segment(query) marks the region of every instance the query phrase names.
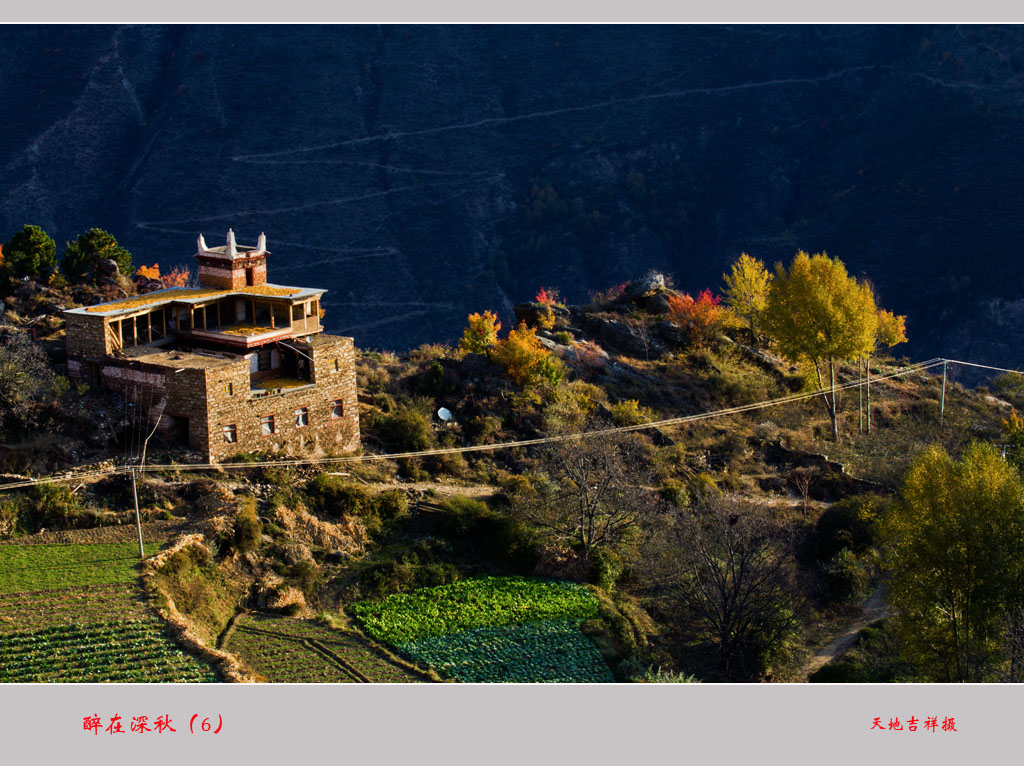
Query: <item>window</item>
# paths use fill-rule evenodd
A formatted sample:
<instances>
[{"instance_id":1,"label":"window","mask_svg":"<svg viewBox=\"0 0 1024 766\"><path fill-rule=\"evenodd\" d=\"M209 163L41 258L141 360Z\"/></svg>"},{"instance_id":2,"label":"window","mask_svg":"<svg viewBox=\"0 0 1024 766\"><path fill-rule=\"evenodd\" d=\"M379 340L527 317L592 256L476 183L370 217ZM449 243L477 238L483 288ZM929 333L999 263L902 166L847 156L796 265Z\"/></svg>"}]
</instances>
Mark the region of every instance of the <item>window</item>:
<instances>
[{"instance_id":1,"label":"window","mask_svg":"<svg viewBox=\"0 0 1024 766\"><path fill-rule=\"evenodd\" d=\"M313 302L312 301L305 303L305 313L307 317L312 316L313 314Z\"/></svg>"},{"instance_id":2,"label":"window","mask_svg":"<svg viewBox=\"0 0 1024 766\"><path fill-rule=\"evenodd\" d=\"M232 444L237 442L237 432L235 423L230 425L223 426L222 430L224 442Z\"/></svg>"},{"instance_id":3,"label":"window","mask_svg":"<svg viewBox=\"0 0 1024 766\"><path fill-rule=\"evenodd\" d=\"M335 419L343 417L344 413L344 407L343 400L335 400L330 403L330 408L331 418Z\"/></svg>"},{"instance_id":4,"label":"window","mask_svg":"<svg viewBox=\"0 0 1024 766\"><path fill-rule=\"evenodd\" d=\"M292 316L293 320L302 320L304 315L303 309L301 304L296 304L292 306Z\"/></svg>"},{"instance_id":5,"label":"window","mask_svg":"<svg viewBox=\"0 0 1024 766\"><path fill-rule=\"evenodd\" d=\"M264 416L260 418L261 428L261 434L265 436L274 434L275 432L274 416Z\"/></svg>"},{"instance_id":6,"label":"window","mask_svg":"<svg viewBox=\"0 0 1024 766\"><path fill-rule=\"evenodd\" d=\"M257 370L261 372L271 370L271 352L268 350L262 350L257 353Z\"/></svg>"},{"instance_id":7,"label":"window","mask_svg":"<svg viewBox=\"0 0 1024 766\"><path fill-rule=\"evenodd\" d=\"M308 408L303 407L295 410L294 414L295 416L295 424L296 428L300 428L309 425L308 412Z\"/></svg>"},{"instance_id":8,"label":"window","mask_svg":"<svg viewBox=\"0 0 1024 766\"><path fill-rule=\"evenodd\" d=\"M227 384L227 393L229 396L233 395L233 383L229 382Z\"/></svg>"},{"instance_id":9,"label":"window","mask_svg":"<svg viewBox=\"0 0 1024 766\"><path fill-rule=\"evenodd\" d=\"M340 371L340 362L338 358L334 359L334 370L336 371Z\"/></svg>"}]
</instances>

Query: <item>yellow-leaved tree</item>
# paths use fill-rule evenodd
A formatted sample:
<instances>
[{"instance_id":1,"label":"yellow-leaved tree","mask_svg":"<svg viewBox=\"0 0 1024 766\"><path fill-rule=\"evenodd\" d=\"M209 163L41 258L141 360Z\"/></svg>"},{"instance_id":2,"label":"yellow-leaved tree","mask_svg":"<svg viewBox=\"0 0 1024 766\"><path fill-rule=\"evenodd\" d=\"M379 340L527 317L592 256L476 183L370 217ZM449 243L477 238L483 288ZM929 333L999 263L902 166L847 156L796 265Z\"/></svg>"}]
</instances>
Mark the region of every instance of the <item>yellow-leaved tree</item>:
<instances>
[{"instance_id":1,"label":"yellow-leaved tree","mask_svg":"<svg viewBox=\"0 0 1024 766\"><path fill-rule=\"evenodd\" d=\"M468 316L468 325L465 329L459 344L460 349L468 353L486 353L487 349L498 342L498 333L502 325L498 320L496 313L488 311L481 313L473 313Z\"/></svg>"},{"instance_id":2,"label":"yellow-leaved tree","mask_svg":"<svg viewBox=\"0 0 1024 766\"><path fill-rule=\"evenodd\" d=\"M753 344L757 344L757 326L761 316L766 308L772 280L772 276L766 269L762 261L751 257L746 253L741 253L740 257L733 263L730 273L723 275L725 286L723 294L727 303L736 314L748 320Z\"/></svg>"},{"instance_id":3,"label":"yellow-leaved tree","mask_svg":"<svg viewBox=\"0 0 1024 766\"><path fill-rule=\"evenodd\" d=\"M517 329L511 330L506 338L491 347L490 354L491 360L504 368L515 383L520 386L524 386L546 380L556 386L566 372L565 365L545 348L537 336L537 329L520 322Z\"/></svg>"},{"instance_id":4,"label":"yellow-leaved tree","mask_svg":"<svg viewBox=\"0 0 1024 766\"><path fill-rule=\"evenodd\" d=\"M794 258L788 270L780 263L776 265L776 271L763 317L764 330L775 340L782 355L795 362L808 362L813 366L819 390L831 421L833 440L839 439L838 402L836 384L836 366L841 362L865 357L875 347L878 324L878 312L870 286L850 276L841 260L823 253L810 255L801 250Z\"/></svg>"},{"instance_id":5,"label":"yellow-leaved tree","mask_svg":"<svg viewBox=\"0 0 1024 766\"><path fill-rule=\"evenodd\" d=\"M992 445L973 441L956 461L940 447L932 447L917 457L905 477L898 501L882 521L882 540L887 550L886 561L891 575L889 601L896 609L896 628L902 644L901 654L915 666L922 680L944 682L1021 681L1024 658L1024 487L1012 464Z\"/></svg>"}]
</instances>

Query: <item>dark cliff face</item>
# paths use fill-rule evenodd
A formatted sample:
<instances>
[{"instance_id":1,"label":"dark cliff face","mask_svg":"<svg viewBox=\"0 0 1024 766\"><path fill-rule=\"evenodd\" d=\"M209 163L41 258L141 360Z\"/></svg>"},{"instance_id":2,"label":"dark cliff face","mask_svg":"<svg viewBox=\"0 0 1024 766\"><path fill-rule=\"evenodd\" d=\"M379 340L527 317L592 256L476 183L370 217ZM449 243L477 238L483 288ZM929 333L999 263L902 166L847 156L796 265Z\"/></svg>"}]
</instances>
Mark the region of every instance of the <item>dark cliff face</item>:
<instances>
[{"instance_id":1,"label":"dark cliff face","mask_svg":"<svg viewBox=\"0 0 1024 766\"><path fill-rule=\"evenodd\" d=\"M910 353L1024 363L1015 341L1024 323L1011 303L1022 291L1018 254L1024 181L1020 148L1024 113L1024 31L1015 27L779 27L177 26L169 27L1 27L0 102L6 128L0 135L0 234L6 237L25 222L40 223L61 242L92 225L108 228L145 264L186 262L200 230L213 242L232 226L244 244L268 232L271 281L327 287L327 329L353 335L360 346L404 347L457 335L469 310L500 309L532 296L539 285L556 286L570 302L654 267L674 275L680 289L720 288L721 274L742 250L773 263L801 248L841 256L853 273L871 275L885 306L909 315Z\"/></svg>"}]
</instances>

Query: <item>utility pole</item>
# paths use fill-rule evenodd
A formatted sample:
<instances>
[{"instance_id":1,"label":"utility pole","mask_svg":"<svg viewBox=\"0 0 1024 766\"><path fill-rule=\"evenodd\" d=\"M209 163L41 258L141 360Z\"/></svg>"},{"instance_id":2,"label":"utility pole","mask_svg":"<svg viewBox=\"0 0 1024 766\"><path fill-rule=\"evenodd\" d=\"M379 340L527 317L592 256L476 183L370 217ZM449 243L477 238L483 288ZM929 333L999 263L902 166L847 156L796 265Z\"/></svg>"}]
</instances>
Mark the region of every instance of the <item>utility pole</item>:
<instances>
[{"instance_id":1,"label":"utility pole","mask_svg":"<svg viewBox=\"0 0 1024 766\"><path fill-rule=\"evenodd\" d=\"M152 429L143 442L140 463L138 468L133 467L131 471L132 477L133 491L140 560L145 557L141 525L140 511L137 492L137 475L144 465L146 457L146 451L149 439L154 435L162 418L162 407L157 419Z\"/></svg>"},{"instance_id":2,"label":"utility pole","mask_svg":"<svg viewBox=\"0 0 1024 766\"><path fill-rule=\"evenodd\" d=\"M871 431L870 408L870 355L868 355L865 361L866 387L866 406L865 410L866 418L866 430L869 435Z\"/></svg>"},{"instance_id":3,"label":"utility pole","mask_svg":"<svg viewBox=\"0 0 1024 766\"><path fill-rule=\"evenodd\" d=\"M141 525L140 512L138 500L137 487L137 470L133 467L131 471L132 479L134 503L135 507L135 516L137 529L140 560L145 558Z\"/></svg>"},{"instance_id":4,"label":"utility pole","mask_svg":"<svg viewBox=\"0 0 1024 766\"><path fill-rule=\"evenodd\" d=\"M940 425L942 425L944 414L944 404L946 387L947 367L947 363L945 359L943 362L942 387L940 402Z\"/></svg>"}]
</instances>

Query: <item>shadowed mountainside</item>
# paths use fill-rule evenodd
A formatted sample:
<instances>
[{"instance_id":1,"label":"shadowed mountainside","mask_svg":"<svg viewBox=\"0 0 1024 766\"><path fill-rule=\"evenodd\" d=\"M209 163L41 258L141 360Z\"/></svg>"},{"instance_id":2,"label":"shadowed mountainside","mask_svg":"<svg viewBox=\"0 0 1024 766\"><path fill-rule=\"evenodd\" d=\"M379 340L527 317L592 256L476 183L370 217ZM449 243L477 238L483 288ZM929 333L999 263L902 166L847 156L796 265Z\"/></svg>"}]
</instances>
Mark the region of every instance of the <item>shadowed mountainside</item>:
<instances>
[{"instance_id":1,"label":"shadowed mountainside","mask_svg":"<svg viewBox=\"0 0 1024 766\"><path fill-rule=\"evenodd\" d=\"M674 275L679 289L720 288L721 274L743 249L767 262L790 258L797 248L836 254L856 273L872 274L884 306L909 315L910 354L1022 364L1015 338L1024 327L1017 246L1024 176L1019 150L1024 109L1024 31L1017 27L339 26L3 27L0 99L7 113L0 139L0 235L30 222L42 224L60 243L94 224L112 231L141 264L188 262L199 230L215 242L231 225L245 244L268 232L272 282L326 286L327 329L354 335L361 346L405 347L457 335L469 310L509 308L544 285L558 286L569 302L654 267Z\"/></svg>"}]
</instances>

